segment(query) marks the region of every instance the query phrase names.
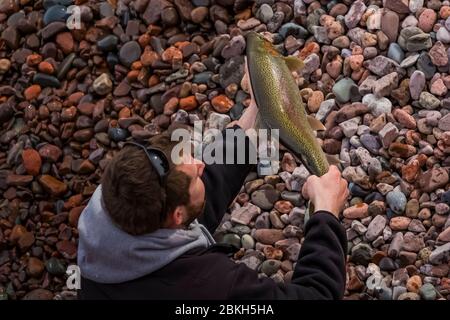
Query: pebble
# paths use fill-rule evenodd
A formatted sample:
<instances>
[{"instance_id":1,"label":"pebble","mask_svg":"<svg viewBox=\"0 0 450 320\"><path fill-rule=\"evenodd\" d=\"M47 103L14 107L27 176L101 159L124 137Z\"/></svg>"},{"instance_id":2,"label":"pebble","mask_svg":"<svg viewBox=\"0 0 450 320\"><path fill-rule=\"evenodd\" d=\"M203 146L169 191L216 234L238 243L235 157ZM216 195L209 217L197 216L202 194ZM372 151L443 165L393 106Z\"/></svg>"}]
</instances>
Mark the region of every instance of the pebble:
<instances>
[{"instance_id":1,"label":"pebble","mask_svg":"<svg viewBox=\"0 0 450 320\"><path fill-rule=\"evenodd\" d=\"M113 85L112 81L107 73L103 73L98 77L95 80L93 84L93 88L96 93L101 96L106 95L111 92Z\"/></svg>"},{"instance_id":2,"label":"pebble","mask_svg":"<svg viewBox=\"0 0 450 320\"><path fill-rule=\"evenodd\" d=\"M386 197L387 202L389 206L395 213L399 214L403 213L406 207L407 200L405 195L401 192L396 190L389 192Z\"/></svg>"},{"instance_id":3,"label":"pebble","mask_svg":"<svg viewBox=\"0 0 450 320\"><path fill-rule=\"evenodd\" d=\"M139 59L142 51L140 45L135 41L129 41L122 46L119 51L119 58L122 64L123 64L128 67L132 65L131 64Z\"/></svg>"},{"instance_id":4,"label":"pebble","mask_svg":"<svg viewBox=\"0 0 450 320\"><path fill-rule=\"evenodd\" d=\"M344 78L337 82L336 83L333 87L333 92L335 95L337 100L343 103L348 102L350 99L351 92L350 90L355 84L353 80L349 78Z\"/></svg>"}]
</instances>

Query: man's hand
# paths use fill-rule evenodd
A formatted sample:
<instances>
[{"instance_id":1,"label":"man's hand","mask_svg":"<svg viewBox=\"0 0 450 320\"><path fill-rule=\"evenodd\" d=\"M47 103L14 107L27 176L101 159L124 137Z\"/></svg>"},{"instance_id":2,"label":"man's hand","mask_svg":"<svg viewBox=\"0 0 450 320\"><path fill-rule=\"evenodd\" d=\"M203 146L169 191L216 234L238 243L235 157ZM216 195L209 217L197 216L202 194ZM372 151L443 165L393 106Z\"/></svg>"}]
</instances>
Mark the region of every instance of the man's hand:
<instances>
[{"instance_id":1,"label":"man's hand","mask_svg":"<svg viewBox=\"0 0 450 320\"><path fill-rule=\"evenodd\" d=\"M331 165L328 172L321 177L315 176L310 176L307 180L302 189L302 194L305 199L310 199L314 205L315 211L324 210L330 212L338 218L344 206L349 193L347 186L347 181L341 177L341 173L335 165Z\"/></svg>"},{"instance_id":2,"label":"man's hand","mask_svg":"<svg viewBox=\"0 0 450 320\"><path fill-rule=\"evenodd\" d=\"M248 86L248 90L250 95L250 103L248 107L244 111L242 115L239 120L236 120L228 124L227 127L231 127L236 124L240 126L243 130L247 132L247 130L254 128L256 120L256 117L258 113L258 108L256 104L256 101L254 97L250 83L248 68L247 62L247 58L245 56L245 72L243 81L246 82L246 86Z\"/></svg>"}]
</instances>

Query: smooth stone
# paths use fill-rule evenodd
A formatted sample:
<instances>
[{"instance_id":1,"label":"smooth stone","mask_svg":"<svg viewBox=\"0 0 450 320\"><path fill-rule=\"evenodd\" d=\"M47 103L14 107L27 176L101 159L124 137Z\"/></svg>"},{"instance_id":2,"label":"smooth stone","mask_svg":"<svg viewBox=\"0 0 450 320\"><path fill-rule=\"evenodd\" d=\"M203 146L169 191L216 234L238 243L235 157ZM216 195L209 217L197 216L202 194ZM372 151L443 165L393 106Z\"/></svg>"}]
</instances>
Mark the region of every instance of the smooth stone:
<instances>
[{"instance_id":1,"label":"smooth stone","mask_svg":"<svg viewBox=\"0 0 450 320\"><path fill-rule=\"evenodd\" d=\"M308 32L306 29L299 25L295 23L290 22L281 26L281 27L278 31L279 34L284 38L285 38L290 35L294 36L296 38L300 38L304 39L308 36Z\"/></svg>"},{"instance_id":2,"label":"smooth stone","mask_svg":"<svg viewBox=\"0 0 450 320\"><path fill-rule=\"evenodd\" d=\"M272 259L271 259L264 261L260 266L260 271L265 274L269 276L270 276L276 273L279 269L281 265L281 261Z\"/></svg>"},{"instance_id":3,"label":"smooth stone","mask_svg":"<svg viewBox=\"0 0 450 320\"><path fill-rule=\"evenodd\" d=\"M46 10L44 14L43 19L44 25L47 25L53 22L58 22L56 21L65 22L69 15L67 12L67 8L65 6L59 5L55 5Z\"/></svg>"},{"instance_id":4,"label":"smooth stone","mask_svg":"<svg viewBox=\"0 0 450 320\"><path fill-rule=\"evenodd\" d=\"M44 263L46 264L45 265L46 269L50 274L58 276L65 274L66 270L66 268L60 259L53 257L52 257Z\"/></svg>"},{"instance_id":5,"label":"smooth stone","mask_svg":"<svg viewBox=\"0 0 450 320\"><path fill-rule=\"evenodd\" d=\"M126 66L129 67L135 61L139 59L142 51L140 45L135 41L129 41L122 46L119 52L119 58L121 62L122 63Z\"/></svg>"},{"instance_id":6,"label":"smooth stone","mask_svg":"<svg viewBox=\"0 0 450 320\"><path fill-rule=\"evenodd\" d=\"M424 89L426 85L426 79L425 75L422 71L416 70L415 70L410 77L409 86L411 97L412 99L417 100L419 99L420 95Z\"/></svg>"},{"instance_id":7,"label":"smooth stone","mask_svg":"<svg viewBox=\"0 0 450 320\"><path fill-rule=\"evenodd\" d=\"M417 61L417 69L421 71L425 74L425 79L429 80L435 75L436 71L436 66L433 64L429 55L427 52L422 52L424 53L421 53Z\"/></svg>"},{"instance_id":8,"label":"smooth stone","mask_svg":"<svg viewBox=\"0 0 450 320\"><path fill-rule=\"evenodd\" d=\"M223 243L231 245L239 249L241 246L241 238L236 234L227 234L223 237L222 241Z\"/></svg>"},{"instance_id":9,"label":"smooth stone","mask_svg":"<svg viewBox=\"0 0 450 320\"><path fill-rule=\"evenodd\" d=\"M407 68L413 66L417 62L420 55L420 54L415 53L417 54L412 54L407 57L400 63L400 67L403 68Z\"/></svg>"},{"instance_id":10,"label":"smooth stone","mask_svg":"<svg viewBox=\"0 0 450 320\"><path fill-rule=\"evenodd\" d=\"M111 127L111 128L108 129L108 135L113 141L118 142L125 140L128 136L128 131L124 129Z\"/></svg>"},{"instance_id":11,"label":"smooth stone","mask_svg":"<svg viewBox=\"0 0 450 320\"><path fill-rule=\"evenodd\" d=\"M405 55L403 51L400 46L396 43L392 42L394 43L390 43L388 51L388 57L393 60L400 64L404 59Z\"/></svg>"},{"instance_id":12,"label":"smooth stone","mask_svg":"<svg viewBox=\"0 0 450 320\"><path fill-rule=\"evenodd\" d=\"M57 71L57 78L60 80L65 77L67 73L70 69L76 57L76 55L75 53L71 53L66 57L64 59L58 66Z\"/></svg>"},{"instance_id":13,"label":"smooth stone","mask_svg":"<svg viewBox=\"0 0 450 320\"><path fill-rule=\"evenodd\" d=\"M114 16L114 8L107 2L101 2L99 6L99 12L101 17L104 18L110 17Z\"/></svg>"},{"instance_id":14,"label":"smooth stone","mask_svg":"<svg viewBox=\"0 0 450 320\"><path fill-rule=\"evenodd\" d=\"M426 109L431 110L438 108L440 105L440 100L430 93L425 91L422 91L419 98L419 102L422 107Z\"/></svg>"},{"instance_id":15,"label":"smooth stone","mask_svg":"<svg viewBox=\"0 0 450 320\"><path fill-rule=\"evenodd\" d=\"M55 77L47 74L40 73L36 73L33 78L33 83L38 84L43 87L50 87L59 88L61 84L60 85L60 81Z\"/></svg>"},{"instance_id":16,"label":"smooth stone","mask_svg":"<svg viewBox=\"0 0 450 320\"><path fill-rule=\"evenodd\" d=\"M113 35L107 35L107 36L103 38L97 42L97 46L100 50L105 51L113 51L117 49L117 47L119 40L117 36Z\"/></svg>"},{"instance_id":17,"label":"smooth stone","mask_svg":"<svg viewBox=\"0 0 450 320\"><path fill-rule=\"evenodd\" d=\"M386 197L387 202L389 206L394 212L399 214L403 213L406 207L407 200L405 195L401 192L397 191L393 191L389 192Z\"/></svg>"},{"instance_id":18,"label":"smooth stone","mask_svg":"<svg viewBox=\"0 0 450 320\"><path fill-rule=\"evenodd\" d=\"M419 292L421 297L425 300L435 300L437 296L436 290L434 286L430 283L426 283L420 288Z\"/></svg>"},{"instance_id":19,"label":"smooth stone","mask_svg":"<svg viewBox=\"0 0 450 320\"><path fill-rule=\"evenodd\" d=\"M348 78L344 78L340 80L333 86L333 92L335 95L337 100L343 103L348 102L350 99L351 95L350 88L355 85L354 81L352 79Z\"/></svg>"}]
</instances>

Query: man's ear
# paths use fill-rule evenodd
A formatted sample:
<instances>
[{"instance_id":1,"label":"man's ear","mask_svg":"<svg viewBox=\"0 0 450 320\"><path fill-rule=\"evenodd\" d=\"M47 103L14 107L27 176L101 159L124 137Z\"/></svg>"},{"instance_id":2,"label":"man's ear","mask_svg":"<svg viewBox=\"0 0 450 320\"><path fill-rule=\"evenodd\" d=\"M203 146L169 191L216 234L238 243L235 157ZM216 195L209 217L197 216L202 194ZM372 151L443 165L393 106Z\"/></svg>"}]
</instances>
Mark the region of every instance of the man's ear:
<instances>
[{"instance_id":1,"label":"man's ear","mask_svg":"<svg viewBox=\"0 0 450 320\"><path fill-rule=\"evenodd\" d=\"M177 206L173 212L169 214L166 222L166 226L169 228L175 228L180 227L183 223L184 219L184 215L185 207L183 206Z\"/></svg>"}]
</instances>

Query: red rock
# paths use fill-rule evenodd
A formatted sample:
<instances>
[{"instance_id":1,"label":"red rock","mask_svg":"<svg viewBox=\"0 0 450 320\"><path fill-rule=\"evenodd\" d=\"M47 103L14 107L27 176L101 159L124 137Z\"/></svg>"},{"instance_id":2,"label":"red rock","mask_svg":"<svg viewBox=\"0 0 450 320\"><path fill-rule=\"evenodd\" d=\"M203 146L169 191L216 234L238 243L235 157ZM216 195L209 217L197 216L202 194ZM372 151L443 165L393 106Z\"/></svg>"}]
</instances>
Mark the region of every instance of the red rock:
<instances>
[{"instance_id":1,"label":"red rock","mask_svg":"<svg viewBox=\"0 0 450 320\"><path fill-rule=\"evenodd\" d=\"M57 162L60 157L61 157L62 153L61 149L58 147L54 145L50 144L46 144L43 146L38 150L40 155L44 160L52 162Z\"/></svg>"},{"instance_id":2,"label":"red rock","mask_svg":"<svg viewBox=\"0 0 450 320\"><path fill-rule=\"evenodd\" d=\"M19 175L11 174L7 176L6 181L7 185L12 186L22 186L22 187L26 186L33 181L33 176L29 175Z\"/></svg>"},{"instance_id":3,"label":"red rock","mask_svg":"<svg viewBox=\"0 0 450 320\"><path fill-rule=\"evenodd\" d=\"M273 247L268 245L263 248L263 252L266 257L266 259L270 259L281 260L283 257L283 251L279 249L277 249Z\"/></svg>"},{"instance_id":4,"label":"red rock","mask_svg":"<svg viewBox=\"0 0 450 320\"><path fill-rule=\"evenodd\" d=\"M406 230L408 227L411 221L411 219L407 217L401 216L397 216L399 217L394 217L390 220L389 224L390 228L394 231Z\"/></svg>"},{"instance_id":5,"label":"red rock","mask_svg":"<svg viewBox=\"0 0 450 320\"><path fill-rule=\"evenodd\" d=\"M182 61L183 57L182 51L177 48L173 46L172 46L168 48L162 53L161 57L164 62L171 62L173 63L175 61Z\"/></svg>"},{"instance_id":6,"label":"red rock","mask_svg":"<svg viewBox=\"0 0 450 320\"><path fill-rule=\"evenodd\" d=\"M38 278L42 275L43 272L45 267L43 262L39 259L34 257L30 257L28 260L27 267L27 272L31 277Z\"/></svg>"},{"instance_id":7,"label":"red rock","mask_svg":"<svg viewBox=\"0 0 450 320\"><path fill-rule=\"evenodd\" d=\"M67 54L71 53L74 49L75 45L74 44L74 40L71 33L69 32L65 32L61 33L58 33L58 34L55 41L59 46L64 53Z\"/></svg>"},{"instance_id":8,"label":"red rock","mask_svg":"<svg viewBox=\"0 0 450 320\"><path fill-rule=\"evenodd\" d=\"M257 229L255 232L254 237L256 240L264 244L272 245L276 242L285 238L282 230L274 229Z\"/></svg>"},{"instance_id":9,"label":"red rock","mask_svg":"<svg viewBox=\"0 0 450 320\"><path fill-rule=\"evenodd\" d=\"M398 122L406 128L411 129L415 129L416 127L416 121L413 116L412 116L405 111L401 109L395 109L393 112L394 117L396 118Z\"/></svg>"},{"instance_id":10,"label":"red rock","mask_svg":"<svg viewBox=\"0 0 450 320\"><path fill-rule=\"evenodd\" d=\"M282 214L288 214L293 208L293 206L291 202L284 200L280 200L275 203L274 208Z\"/></svg>"},{"instance_id":11,"label":"red rock","mask_svg":"<svg viewBox=\"0 0 450 320\"><path fill-rule=\"evenodd\" d=\"M42 56L38 54L32 54L28 56L27 55L26 61L27 65L32 66L37 66L42 60Z\"/></svg>"},{"instance_id":12,"label":"red rock","mask_svg":"<svg viewBox=\"0 0 450 320\"><path fill-rule=\"evenodd\" d=\"M398 142L394 142L390 144L389 149L389 154L394 157L407 158L408 158L416 154L416 149L414 146Z\"/></svg>"},{"instance_id":13,"label":"red rock","mask_svg":"<svg viewBox=\"0 0 450 320\"><path fill-rule=\"evenodd\" d=\"M227 112L231 109L233 105L233 101L226 96L222 94L215 97L211 100L212 105L215 110L220 113L225 113Z\"/></svg>"},{"instance_id":14,"label":"red rock","mask_svg":"<svg viewBox=\"0 0 450 320\"><path fill-rule=\"evenodd\" d=\"M81 104L77 107L81 114L89 116L93 114L94 109L96 106L96 105L92 103L86 102Z\"/></svg>"},{"instance_id":15,"label":"red rock","mask_svg":"<svg viewBox=\"0 0 450 320\"><path fill-rule=\"evenodd\" d=\"M57 242L56 246L57 250L61 253L64 258L68 259L72 259L76 258L77 254L77 248L74 242L72 242L67 240L64 240Z\"/></svg>"},{"instance_id":16,"label":"red rock","mask_svg":"<svg viewBox=\"0 0 450 320\"><path fill-rule=\"evenodd\" d=\"M189 97L182 98L180 99L179 104L180 108L186 111L191 111L197 108L198 104L197 99L196 101L195 96L187 96Z\"/></svg>"},{"instance_id":17,"label":"red rock","mask_svg":"<svg viewBox=\"0 0 450 320\"><path fill-rule=\"evenodd\" d=\"M418 27L427 33L431 32L433 29L434 23L436 22L437 16L436 12L432 9L426 8L420 15L418 19Z\"/></svg>"},{"instance_id":18,"label":"red rock","mask_svg":"<svg viewBox=\"0 0 450 320\"><path fill-rule=\"evenodd\" d=\"M313 92L309 98L307 104L309 111L314 113L318 111L321 103L324 101L324 93L323 95L322 91L313 91Z\"/></svg>"},{"instance_id":19,"label":"red rock","mask_svg":"<svg viewBox=\"0 0 450 320\"><path fill-rule=\"evenodd\" d=\"M70 210L68 218L69 222L69 224L73 227L77 227L79 218L81 214L85 207L86 206L77 206L79 207L75 207Z\"/></svg>"},{"instance_id":20,"label":"red rock","mask_svg":"<svg viewBox=\"0 0 450 320\"><path fill-rule=\"evenodd\" d=\"M35 240L34 234L31 232L26 232L19 238L18 243L18 244L21 250L24 251L28 250L33 244Z\"/></svg>"},{"instance_id":21,"label":"red rock","mask_svg":"<svg viewBox=\"0 0 450 320\"><path fill-rule=\"evenodd\" d=\"M434 65L439 66L443 66L447 65L448 61L448 57L447 52L445 45L441 42L437 41L434 45L429 51L429 55Z\"/></svg>"},{"instance_id":22,"label":"red rock","mask_svg":"<svg viewBox=\"0 0 450 320\"><path fill-rule=\"evenodd\" d=\"M13 228L9 237L9 239L12 244L16 244L22 235L26 233L27 231L27 230L24 226L20 225L15 225Z\"/></svg>"},{"instance_id":23,"label":"red rock","mask_svg":"<svg viewBox=\"0 0 450 320\"><path fill-rule=\"evenodd\" d=\"M402 166L402 176L404 180L410 183L413 183L417 178L420 171L420 165L418 160L413 160L412 162L406 165Z\"/></svg>"},{"instance_id":24,"label":"red rock","mask_svg":"<svg viewBox=\"0 0 450 320\"><path fill-rule=\"evenodd\" d=\"M38 68L40 72L47 74L53 74L55 70L54 69L53 65L47 61L43 61L39 64Z\"/></svg>"},{"instance_id":25,"label":"red rock","mask_svg":"<svg viewBox=\"0 0 450 320\"><path fill-rule=\"evenodd\" d=\"M438 240L444 242L450 242L450 227L447 227L446 229L439 234Z\"/></svg>"},{"instance_id":26,"label":"red rock","mask_svg":"<svg viewBox=\"0 0 450 320\"><path fill-rule=\"evenodd\" d=\"M159 57L158 53L150 49L150 47L148 47L143 51L145 52L141 55L140 60L143 66L147 66L145 67L152 66L159 58Z\"/></svg>"},{"instance_id":27,"label":"red rock","mask_svg":"<svg viewBox=\"0 0 450 320\"><path fill-rule=\"evenodd\" d=\"M422 280L420 276L419 275L415 275L410 278L409 278L407 282L406 287L409 292L413 292L418 293L422 285Z\"/></svg>"},{"instance_id":28,"label":"red rock","mask_svg":"<svg viewBox=\"0 0 450 320\"><path fill-rule=\"evenodd\" d=\"M41 157L37 151L33 149L27 149L23 150L22 155L23 164L28 174L33 175L31 176L36 176L39 174L42 163Z\"/></svg>"},{"instance_id":29,"label":"red rock","mask_svg":"<svg viewBox=\"0 0 450 320\"><path fill-rule=\"evenodd\" d=\"M68 188L66 184L60 181L52 176L48 175L43 175L38 178L39 183L42 185L46 192L50 193L53 196L60 196L64 195L67 191Z\"/></svg>"},{"instance_id":30,"label":"red rock","mask_svg":"<svg viewBox=\"0 0 450 320\"><path fill-rule=\"evenodd\" d=\"M355 219L364 218L368 216L368 205L365 203L359 203L351 207L347 208L343 211L343 216L346 218L351 219Z\"/></svg>"},{"instance_id":31,"label":"red rock","mask_svg":"<svg viewBox=\"0 0 450 320\"><path fill-rule=\"evenodd\" d=\"M445 186L449 181L449 176L447 170L444 168L435 168L428 170L419 176L418 181L419 185L423 192L431 192L437 189Z\"/></svg>"},{"instance_id":32,"label":"red rock","mask_svg":"<svg viewBox=\"0 0 450 320\"><path fill-rule=\"evenodd\" d=\"M40 85L36 84L32 85L24 90L24 96L27 101L30 101L38 98L41 92L41 88Z\"/></svg>"},{"instance_id":33,"label":"red rock","mask_svg":"<svg viewBox=\"0 0 450 320\"><path fill-rule=\"evenodd\" d=\"M81 204L83 200L83 195L81 194L78 194L71 196L67 201L64 206L65 209L70 209L78 206L81 205Z\"/></svg>"}]
</instances>

